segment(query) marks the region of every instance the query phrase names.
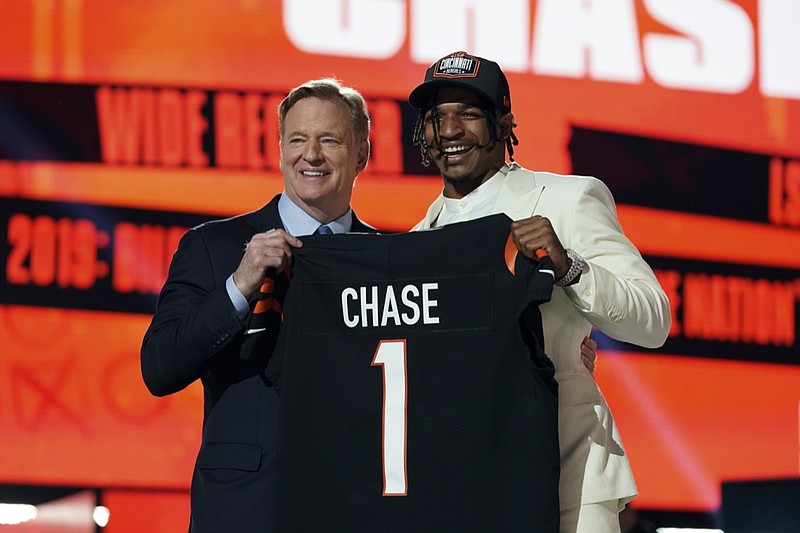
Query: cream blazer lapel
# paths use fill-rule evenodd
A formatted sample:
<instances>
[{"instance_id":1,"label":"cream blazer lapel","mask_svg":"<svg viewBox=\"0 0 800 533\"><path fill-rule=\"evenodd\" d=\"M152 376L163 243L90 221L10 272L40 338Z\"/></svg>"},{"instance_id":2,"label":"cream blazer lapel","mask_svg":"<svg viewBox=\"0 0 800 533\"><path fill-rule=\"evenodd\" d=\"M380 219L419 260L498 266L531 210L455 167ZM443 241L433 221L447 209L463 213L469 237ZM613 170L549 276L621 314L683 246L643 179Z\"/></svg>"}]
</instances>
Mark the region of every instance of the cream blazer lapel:
<instances>
[{"instance_id":1,"label":"cream blazer lapel","mask_svg":"<svg viewBox=\"0 0 800 533\"><path fill-rule=\"evenodd\" d=\"M424 218L413 227L410 231L415 231L429 229L431 228L434 222L438 217L444 205L444 199L441 193L440 194L429 207Z\"/></svg>"},{"instance_id":2,"label":"cream blazer lapel","mask_svg":"<svg viewBox=\"0 0 800 533\"><path fill-rule=\"evenodd\" d=\"M493 211L495 213L502 212L506 214L513 220L519 220L532 216L536 210L541 195L544 189L544 185L538 184L534 173L519 167L516 163L512 163L502 187L498 194Z\"/></svg>"}]
</instances>

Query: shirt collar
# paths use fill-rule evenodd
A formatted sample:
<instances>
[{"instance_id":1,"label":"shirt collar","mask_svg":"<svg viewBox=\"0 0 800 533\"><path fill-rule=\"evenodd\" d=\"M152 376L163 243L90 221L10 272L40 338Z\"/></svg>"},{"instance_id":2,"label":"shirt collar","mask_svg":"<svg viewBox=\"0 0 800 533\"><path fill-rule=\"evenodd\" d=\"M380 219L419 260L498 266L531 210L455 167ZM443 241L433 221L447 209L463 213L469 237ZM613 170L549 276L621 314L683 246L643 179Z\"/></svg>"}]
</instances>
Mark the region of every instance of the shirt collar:
<instances>
[{"instance_id":1,"label":"shirt collar","mask_svg":"<svg viewBox=\"0 0 800 533\"><path fill-rule=\"evenodd\" d=\"M294 203L288 195L284 192L280 197L278 201L278 209L280 217L285 229L290 235L297 236L303 236L313 234L321 224L321 223L307 213ZM352 211L349 207L346 213L338 218L326 224L332 229L334 233L346 233L351 231L352 227Z\"/></svg>"},{"instance_id":2,"label":"shirt collar","mask_svg":"<svg viewBox=\"0 0 800 533\"><path fill-rule=\"evenodd\" d=\"M491 200L498 194L505 180L507 173L513 168L507 164L504 164L497 173L462 198L448 198L443 196L445 209L452 212L459 212Z\"/></svg>"}]
</instances>

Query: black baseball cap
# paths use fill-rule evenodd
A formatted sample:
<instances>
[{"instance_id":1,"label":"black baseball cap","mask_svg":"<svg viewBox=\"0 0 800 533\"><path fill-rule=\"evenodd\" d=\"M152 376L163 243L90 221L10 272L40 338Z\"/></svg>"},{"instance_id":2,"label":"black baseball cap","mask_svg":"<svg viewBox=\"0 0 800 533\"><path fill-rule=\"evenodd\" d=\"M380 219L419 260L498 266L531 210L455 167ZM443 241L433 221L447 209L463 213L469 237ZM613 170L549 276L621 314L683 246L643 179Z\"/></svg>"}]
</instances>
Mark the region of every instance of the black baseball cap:
<instances>
[{"instance_id":1,"label":"black baseball cap","mask_svg":"<svg viewBox=\"0 0 800 533\"><path fill-rule=\"evenodd\" d=\"M510 90L506 77L497 63L459 50L438 60L427 69L423 83L419 85L410 93L408 101L412 106L422 109L429 106L436 91L444 87L461 87L473 90L493 104L504 112L510 112L511 108Z\"/></svg>"}]
</instances>

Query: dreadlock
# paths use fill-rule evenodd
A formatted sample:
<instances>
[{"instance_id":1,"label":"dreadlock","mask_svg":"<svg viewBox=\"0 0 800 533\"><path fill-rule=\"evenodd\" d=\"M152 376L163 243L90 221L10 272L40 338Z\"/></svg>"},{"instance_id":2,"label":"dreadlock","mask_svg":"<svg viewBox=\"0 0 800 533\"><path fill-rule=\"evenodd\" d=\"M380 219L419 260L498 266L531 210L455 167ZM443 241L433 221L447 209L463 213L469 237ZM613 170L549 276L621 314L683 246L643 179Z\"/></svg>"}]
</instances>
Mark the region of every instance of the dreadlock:
<instances>
[{"instance_id":1,"label":"dreadlock","mask_svg":"<svg viewBox=\"0 0 800 533\"><path fill-rule=\"evenodd\" d=\"M429 149L431 148L425 140L424 132L425 128L425 117L428 112L432 113L430 118L433 129L433 140L435 148L442 153L441 138L439 134L439 114L435 105L431 104L430 108L424 109L420 109L413 131L412 139L413 145L419 147L422 165L426 167L430 165ZM480 107L484 114L492 142L504 142L497 133L498 125L496 114L493 106L481 98L481 103ZM518 145L519 141L512 129L517 125L513 123L511 133L505 140L505 144L509 159L513 162L514 146ZM430 102L436 102L435 94Z\"/></svg>"}]
</instances>

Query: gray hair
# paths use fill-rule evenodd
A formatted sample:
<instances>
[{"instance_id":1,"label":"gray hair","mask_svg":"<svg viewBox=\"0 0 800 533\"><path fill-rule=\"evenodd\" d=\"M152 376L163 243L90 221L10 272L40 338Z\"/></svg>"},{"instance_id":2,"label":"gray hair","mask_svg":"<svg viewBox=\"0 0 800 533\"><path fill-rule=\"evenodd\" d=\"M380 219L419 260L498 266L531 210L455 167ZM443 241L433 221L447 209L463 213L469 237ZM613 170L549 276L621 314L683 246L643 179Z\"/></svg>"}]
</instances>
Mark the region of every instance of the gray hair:
<instances>
[{"instance_id":1,"label":"gray hair","mask_svg":"<svg viewBox=\"0 0 800 533\"><path fill-rule=\"evenodd\" d=\"M340 101L345 103L350 110L351 128L354 135L354 141L358 143L369 140L370 120L365 100L359 92L349 87L344 86L337 80L333 78L323 78L315 80L311 80L291 90L287 96L283 99L278 108L280 137L283 138L285 119L288 112L297 102L303 99L313 97L335 102Z\"/></svg>"}]
</instances>

